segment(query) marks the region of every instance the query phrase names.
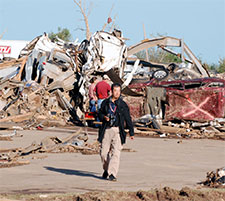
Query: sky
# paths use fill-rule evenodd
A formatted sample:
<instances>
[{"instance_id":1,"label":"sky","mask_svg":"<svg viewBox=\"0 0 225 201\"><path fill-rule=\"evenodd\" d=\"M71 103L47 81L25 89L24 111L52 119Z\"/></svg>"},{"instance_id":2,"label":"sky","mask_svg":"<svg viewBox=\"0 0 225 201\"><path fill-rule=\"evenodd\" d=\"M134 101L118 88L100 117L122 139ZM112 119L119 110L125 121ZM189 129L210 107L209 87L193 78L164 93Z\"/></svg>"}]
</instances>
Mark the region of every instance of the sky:
<instances>
[{"instance_id":1,"label":"sky","mask_svg":"<svg viewBox=\"0 0 225 201\"><path fill-rule=\"evenodd\" d=\"M143 23L146 31L146 36L150 38L159 34L162 35L183 38L185 42L196 56L200 58L204 62L211 63L218 63L219 59L225 57L225 0L86 0L86 6L92 8L89 17L89 21L90 29L93 34L96 31L101 30L109 15L112 6L111 18L115 18L116 27L122 30L124 37L130 39L125 42L128 46L133 45L139 42L144 38L143 29ZM56 32L58 27L67 28L69 29L74 40L77 38L81 41L85 38L85 33L78 28L84 28L85 26L78 8L72 0L0 0L0 36L3 32L3 40L31 40L37 36L47 32Z\"/></svg>"}]
</instances>

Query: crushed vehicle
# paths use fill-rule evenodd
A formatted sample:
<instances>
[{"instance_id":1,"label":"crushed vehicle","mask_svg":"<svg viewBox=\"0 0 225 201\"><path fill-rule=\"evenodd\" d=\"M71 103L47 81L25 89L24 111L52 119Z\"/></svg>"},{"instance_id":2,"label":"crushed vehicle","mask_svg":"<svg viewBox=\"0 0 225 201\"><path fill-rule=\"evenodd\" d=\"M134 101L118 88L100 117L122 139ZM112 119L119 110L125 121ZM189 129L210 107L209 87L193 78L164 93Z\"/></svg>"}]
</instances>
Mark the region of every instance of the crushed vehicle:
<instances>
[{"instance_id":1,"label":"crushed vehicle","mask_svg":"<svg viewBox=\"0 0 225 201\"><path fill-rule=\"evenodd\" d=\"M157 38L151 39L146 39L135 45L128 47L127 53L128 59L126 60L134 60L133 55L137 54L137 53L149 48L156 47L161 49L164 51L168 52L168 53L176 56L181 59L181 63L178 65L174 63L164 64L160 64L162 65L169 71L168 80L179 79L192 79L202 77L208 77L210 76L208 72L203 66L197 58L186 44L183 39L180 39L172 37L161 37ZM181 48L180 53L175 52L174 50L169 48L175 48L173 47ZM161 74L163 73L158 73ZM160 75L159 78L161 77Z\"/></svg>"},{"instance_id":2,"label":"crushed vehicle","mask_svg":"<svg viewBox=\"0 0 225 201\"><path fill-rule=\"evenodd\" d=\"M225 115L225 80L217 78L198 78L200 79L184 80L180 80L166 81L156 82L153 80L149 82L145 83L141 83L131 84L129 87L140 92L145 91L147 98L147 103L149 107L150 113L155 116L160 116L161 118L169 121L174 119L185 120L190 120L202 122L207 121L213 120L216 118L223 118Z\"/></svg>"}]
</instances>

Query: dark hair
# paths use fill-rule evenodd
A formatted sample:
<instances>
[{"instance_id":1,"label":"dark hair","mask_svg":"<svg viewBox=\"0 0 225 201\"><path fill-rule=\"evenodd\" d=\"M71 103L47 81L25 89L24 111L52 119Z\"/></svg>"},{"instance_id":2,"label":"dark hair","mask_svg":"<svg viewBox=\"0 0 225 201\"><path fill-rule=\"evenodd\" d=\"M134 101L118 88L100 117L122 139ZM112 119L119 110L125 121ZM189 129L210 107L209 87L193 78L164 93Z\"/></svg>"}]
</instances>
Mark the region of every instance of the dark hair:
<instances>
[{"instance_id":1,"label":"dark hair","mask_svg":"<svg viewBox=\"0 0 225 201\"><path fill-rule=\"evenodd\" d=\"M95 80L97 80L97 77L92 77L90 81L90 83L94 83Z\"/></svg>"},{"instance_id":2,"label":"dark hair","mask_svg":"<svg viewBox=\"0 0 225 201\"><path fill-rule=\"evenodd\" d=\"M120 87L120 89L122 89L121 84L117 83L113 83L111 86L111 88L112 92L115 87Z\"/></svg>"}]
</instances>

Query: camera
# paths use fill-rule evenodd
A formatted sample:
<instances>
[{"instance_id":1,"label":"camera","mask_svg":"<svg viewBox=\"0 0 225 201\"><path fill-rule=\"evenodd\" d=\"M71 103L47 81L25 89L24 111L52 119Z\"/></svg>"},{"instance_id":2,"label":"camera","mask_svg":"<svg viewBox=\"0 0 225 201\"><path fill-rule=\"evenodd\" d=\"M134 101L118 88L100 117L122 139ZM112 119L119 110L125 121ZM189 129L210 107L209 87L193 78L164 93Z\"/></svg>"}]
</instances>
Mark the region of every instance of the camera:
<instances>
[{"instance_id":1,"label":"camera","mask_svg":"<svg viewBox=\"0 0 225 201\"><path fill-rule=\"evenodd\" d=\"M108 116L110 120L109 121L109 125L110 127L114 126L116 120L116 116L113 114L109 114L106 116Z\"/></svg>"}]
</instances>

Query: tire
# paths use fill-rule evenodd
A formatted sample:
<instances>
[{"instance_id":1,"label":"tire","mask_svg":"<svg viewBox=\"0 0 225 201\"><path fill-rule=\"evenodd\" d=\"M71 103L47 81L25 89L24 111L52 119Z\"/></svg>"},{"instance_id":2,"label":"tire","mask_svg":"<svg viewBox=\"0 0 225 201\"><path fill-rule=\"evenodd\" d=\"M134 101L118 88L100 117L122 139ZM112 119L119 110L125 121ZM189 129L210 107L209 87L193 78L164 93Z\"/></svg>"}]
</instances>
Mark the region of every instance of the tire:
<instances>
[{"instance_id":1,"label":"tire","mask_svg":"<svg viewBox=\"0 0 225 201\"><path fill-rule=\"evenodd\" d=\"M154 71L154 72L152 76L154 78L159 81L164 79L168 77L169 73L167 70L163 69L161 69Z\"/></svg>"},{"instance_id":2,"label":"tire","mask_svg":"<svg viewBox=\"0 0 225 201\"><path fill-rule=\"evenodd\" d=\"M85 39L85 40L82 41L78 48L78 51L86 51L89 44L89 41Z\"/></svg>"}]
</instances>

